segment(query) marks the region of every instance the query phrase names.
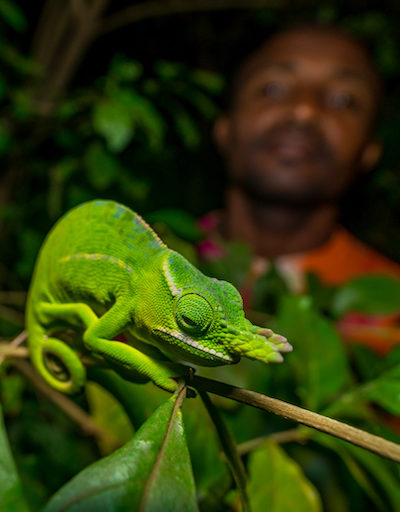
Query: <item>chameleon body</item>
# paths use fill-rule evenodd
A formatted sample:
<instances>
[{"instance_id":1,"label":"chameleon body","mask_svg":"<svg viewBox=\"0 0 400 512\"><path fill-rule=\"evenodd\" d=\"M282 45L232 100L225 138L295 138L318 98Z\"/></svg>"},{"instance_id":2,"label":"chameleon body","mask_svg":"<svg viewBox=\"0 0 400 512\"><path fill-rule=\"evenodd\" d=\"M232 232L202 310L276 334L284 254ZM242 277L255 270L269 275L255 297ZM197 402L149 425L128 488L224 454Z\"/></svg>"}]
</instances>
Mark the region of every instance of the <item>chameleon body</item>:
<instances>
[{"instance_id":1,"label":"chameleon body","mask_svg":"<svg viewBox=\"0 0 400 512\"><path fill-rule=\"evenodd\" d=\"M112 201L94 200L74 208L58 221L48 235L41 249L35 268L28 296L27 313L27 324L30 354L34 365L45 380L57 390L67 393L77 393L84 384L86 376L82 358L89 356L109 365L124 377L135 381L150 380L163 389L174 391L178 384L173 378L183 374L187 367L180 365L181 361L201 365L220 365L236 363L242 356L266 362L282 362L282 353L292 349L284 337L275 334L270 330L254 326L245 318L240 295L231 284L205 276L182 256L165 245L140 216L124 206ZM126 341L115 340L122 332Z\"/></svg>"}]
</instances>

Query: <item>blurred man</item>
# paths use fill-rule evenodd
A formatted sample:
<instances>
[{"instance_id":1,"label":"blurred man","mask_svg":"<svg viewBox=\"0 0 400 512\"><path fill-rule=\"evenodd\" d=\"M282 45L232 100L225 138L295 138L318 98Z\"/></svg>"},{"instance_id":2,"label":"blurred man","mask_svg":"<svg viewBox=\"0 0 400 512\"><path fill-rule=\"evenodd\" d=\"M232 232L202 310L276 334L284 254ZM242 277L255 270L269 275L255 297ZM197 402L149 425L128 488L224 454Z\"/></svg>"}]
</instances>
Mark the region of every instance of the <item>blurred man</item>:
<instances>
[{"instance_id":1,"label":"blurred man","mask_svg":"<svg viewBox=\"0 0 400 512\"><path fill-rule=\"evenodd\" d=\"M214 132L215 140L226 162L229 179L224 210L203 219L203 225L211 227L210 239L215 241L220 237L230 240L239 239L248 242L256 255L247 288L266 270L272 259L293 291L304 291L306 272L314 272L325 284L339 284L364 273L382 273L400 277L400 267L359 241L338 224L339 201L360 174L373 168L381 155L381 146L373 135L382 93L381 81L367 50L355 39L338 29L314 26L303 26L279 32L247 58L240 67L233 84L229 110L216 121ZM248 288L244 294L249 299Z\"/></svg>"}]
</instances>

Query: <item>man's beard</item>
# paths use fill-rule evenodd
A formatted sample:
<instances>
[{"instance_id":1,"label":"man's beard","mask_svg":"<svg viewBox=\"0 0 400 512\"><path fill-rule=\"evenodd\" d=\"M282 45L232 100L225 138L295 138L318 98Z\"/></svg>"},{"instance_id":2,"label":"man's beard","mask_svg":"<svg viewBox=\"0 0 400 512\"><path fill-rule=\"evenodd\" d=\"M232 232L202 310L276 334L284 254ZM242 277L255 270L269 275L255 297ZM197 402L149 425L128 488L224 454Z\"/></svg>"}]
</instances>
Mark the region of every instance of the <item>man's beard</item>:
<instances>
[{"instance_id":1,"label":"man's beard","mask_svg":"<svg viewBox=\"0 0 400 512\"><path fill-rule=\"evenodd\" d=\"M320 204L336 199L337 192L332 190L331 180L335 180L337 168L333 152L325 138L315 126L311 124L300 123L296 121L285 121L271 127L252 141L247 150L249 156L246 160L246 166L241 171L240 175L235 177L232 182L239 187L252 199L258 202L282 207L303 208L312 208ZM300 142L301 146L300 155L283 154L269 162L258 163L256 157L261 154L277 155L286 135L289 139L288 146L293 138ZM295 172L304 173L307 165L311 171L306 178L302 180L295 176ZM280 183L279 172L286 179L286 183ZM289 173L294 173L293 180L288 180Z\"/></svg>"}]
</instances>

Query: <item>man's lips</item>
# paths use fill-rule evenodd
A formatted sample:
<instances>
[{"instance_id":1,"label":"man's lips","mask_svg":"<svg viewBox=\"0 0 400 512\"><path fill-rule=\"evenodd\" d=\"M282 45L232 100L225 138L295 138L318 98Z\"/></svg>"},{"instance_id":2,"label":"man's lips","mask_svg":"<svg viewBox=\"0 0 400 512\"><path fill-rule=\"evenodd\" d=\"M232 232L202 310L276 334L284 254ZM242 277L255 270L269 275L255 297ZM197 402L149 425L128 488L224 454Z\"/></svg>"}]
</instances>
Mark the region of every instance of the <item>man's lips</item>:
<instances>
[{"instance_id":1,"label":"man's lips","mask_svg":"<svg viewBox=\"0 0 400 512\"><path fill-rule=\"evenodd\" d=\"M282 160L290 162L307 161L318 159L322 157L322 152L323 142L319 136L313 132L288 129L279 129L265 134L262 141L259 141L258 147L264 151Z\"/></svg>"}]
</instances>

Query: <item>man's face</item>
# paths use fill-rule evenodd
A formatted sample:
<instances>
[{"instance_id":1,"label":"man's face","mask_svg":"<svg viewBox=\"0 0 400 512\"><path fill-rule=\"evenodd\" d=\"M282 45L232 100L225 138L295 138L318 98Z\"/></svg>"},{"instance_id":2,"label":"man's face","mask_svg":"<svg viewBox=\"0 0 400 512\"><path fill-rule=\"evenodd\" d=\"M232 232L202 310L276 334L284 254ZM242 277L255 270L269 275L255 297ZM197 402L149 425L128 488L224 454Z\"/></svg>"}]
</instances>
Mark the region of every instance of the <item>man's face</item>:
<instances>
[{"instance_id":1,"label":"man's face","mask_svg":"<svg viewBox=\"0 0 400 512\"><path fill-rule=\"evenodd\" d=\"M264 201L303 205L333 200L341 196L359 171L374 164L379 156L379 146L369 138L377 101L376 79L366 55L354 42L336 33L310 29L302 29L281 34L251 57L243 69L230 115L216 123L216 137L227 159L232 180L252 195Z\"/></svg>"}]
</instances>

